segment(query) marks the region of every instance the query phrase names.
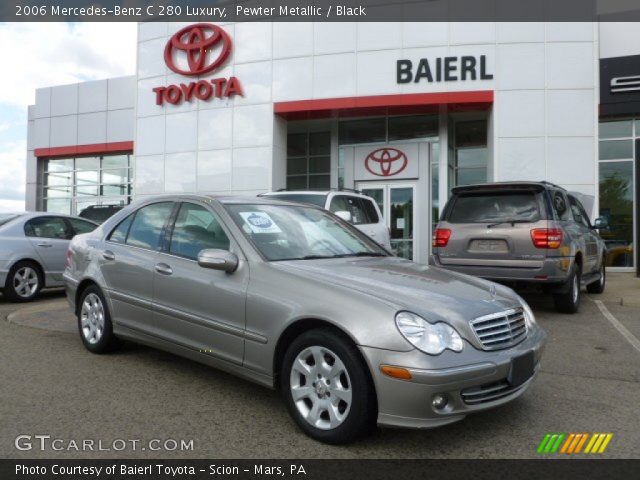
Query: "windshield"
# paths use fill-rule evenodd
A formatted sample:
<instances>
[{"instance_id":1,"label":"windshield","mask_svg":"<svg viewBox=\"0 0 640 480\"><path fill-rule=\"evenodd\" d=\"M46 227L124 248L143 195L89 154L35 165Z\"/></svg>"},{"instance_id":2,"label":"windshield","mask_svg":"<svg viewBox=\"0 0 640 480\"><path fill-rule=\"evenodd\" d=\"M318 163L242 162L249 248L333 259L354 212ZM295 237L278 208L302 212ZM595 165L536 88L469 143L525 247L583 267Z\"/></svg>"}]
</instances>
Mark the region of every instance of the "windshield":
<instances>
[{"instance_id":1,"label":"windshield","mask_svg":"<svg viewBox=\"0 0 640 480\"><path fill-rule=\"evenodd\" d=\"M255 204L233 204L225 206L235 222L246 236L268 261L367 256L385 256L389 255L382 248L354 228L347 225L321 209L306 206Z\"/></svg>"},{"instance_id":2,"label":"windshield","mask_svg":"<svg viewBox=\"0 0 640 480\"><path fill-rule=\"evenodd\" d=\"M456 198L449 214L448 222L455 223L518 222L534 222L540 220L539 207L536 192L512 192L483 194L461 195Z\"/></svg>"},{"instance_id":3,"label":"windshield","mask_svg":"<svg viewBox=\"0 0 640 480\"><path fill-rule=\"evenodd\" d=\"M5 224L18 217L20 215L12 214L0 214L0 226L1 226Z\"/></svg>"}]
</instances>

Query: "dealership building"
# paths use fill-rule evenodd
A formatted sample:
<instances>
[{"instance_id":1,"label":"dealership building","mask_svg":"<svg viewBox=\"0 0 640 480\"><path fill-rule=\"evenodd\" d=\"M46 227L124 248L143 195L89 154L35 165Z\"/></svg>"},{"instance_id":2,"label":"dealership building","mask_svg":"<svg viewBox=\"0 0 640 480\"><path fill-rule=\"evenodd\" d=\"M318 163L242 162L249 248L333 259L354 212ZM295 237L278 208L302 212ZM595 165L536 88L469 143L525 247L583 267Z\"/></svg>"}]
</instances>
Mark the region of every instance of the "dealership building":
<instances>
[{"instance_id":1,"label":"dealership building","mask_svg":"<svg viewBox=\"0 0 640 480\"><path fill-rule=\"evenodd\" d=\"M609 266L621 269L638 269L637 257L640 136L640 31L637 24L583 23L249 23L186 24L153 22L138 24L136 75L37 89L35 104L29 107L27 174L27 209L76 214L91 205L127 204L135 197L166 193L257 194L276 189L358 189L376 198L396 243L411 244L405 251L417 261L427 262L433 225L453 186L490 181L545 180L582 194L591 217L606 216L611 227L602 233L610 249Z\"/></svg>"}]
</instances>

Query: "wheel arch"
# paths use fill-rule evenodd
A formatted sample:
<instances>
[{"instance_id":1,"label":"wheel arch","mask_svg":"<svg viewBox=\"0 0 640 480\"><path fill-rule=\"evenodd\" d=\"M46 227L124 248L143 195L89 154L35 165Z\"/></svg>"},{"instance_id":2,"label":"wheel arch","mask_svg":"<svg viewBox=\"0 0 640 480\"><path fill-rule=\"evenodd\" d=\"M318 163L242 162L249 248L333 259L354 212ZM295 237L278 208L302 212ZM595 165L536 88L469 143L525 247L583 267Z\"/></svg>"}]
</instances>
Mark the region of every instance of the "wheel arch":
<instances>
[{"instance_id":1,"label":"wheel arch","mask_svg":"<svg viewBox=\"0 0 640 480\"><path fill-rule=\"evenodd\" d=\"M85 290L90 286L95 286L102 291L102 290L98 283L94 279L90 278L85 278L79 283L75 293L74 304L74 311L76 314L78 313L79 303L81 297Z\"/></svg>"},{"instance_id":2,"label":"wheel arch","mask_svg":"<svg viewBox=\"0 0 640 480\"><path fill-rule=\"evenodd\" d=\"M36 267L42 279L42 288L46 287L46 275L45 270L40 261L35 258L27 256L27 257L20 258L14 261L11 265L12 266L8 269L9 273L18 263L23 262L28 262L33 263ZM7 281L9 281L9 275L7 275ZM4 284L2 287L4 288Z\"/></svg>"}]
</instances>

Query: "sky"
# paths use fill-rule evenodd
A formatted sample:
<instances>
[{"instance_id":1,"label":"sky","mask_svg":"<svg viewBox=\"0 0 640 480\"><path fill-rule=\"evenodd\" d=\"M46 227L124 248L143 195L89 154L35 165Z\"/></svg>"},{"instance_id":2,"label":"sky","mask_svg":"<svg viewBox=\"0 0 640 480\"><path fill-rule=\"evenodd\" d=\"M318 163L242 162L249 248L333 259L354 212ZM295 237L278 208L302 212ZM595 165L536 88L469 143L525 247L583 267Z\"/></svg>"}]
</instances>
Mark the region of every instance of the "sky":
<instances>
[{"instance_id":1,"label":"sky","mask_svg":"<svg viewBox=\"0 0 640 480\"><path fill-rule=\"evenodd\" d=\"M27 106L34 103L36 88L135 74L136 56L135 47L137 27L135 23L0 23L0 44L2 48L3 69L0 78L0 211L24 211L26 160Z\"/></svg>"}]
</instances>

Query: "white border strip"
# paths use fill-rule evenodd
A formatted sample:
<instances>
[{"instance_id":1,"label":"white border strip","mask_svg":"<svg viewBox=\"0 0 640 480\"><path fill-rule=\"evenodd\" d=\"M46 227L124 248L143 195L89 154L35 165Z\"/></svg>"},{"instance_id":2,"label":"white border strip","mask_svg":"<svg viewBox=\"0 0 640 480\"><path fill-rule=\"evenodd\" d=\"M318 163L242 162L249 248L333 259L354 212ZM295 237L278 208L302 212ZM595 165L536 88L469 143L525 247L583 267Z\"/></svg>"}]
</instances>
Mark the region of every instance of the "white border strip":
<instances>
[{"instance_id":1,"label":"white border strip","mask_svg":"<svg viewBox=\"0 0 640 480\"><path fill-rule=\"evenodd\" d=\"M612 315L601 300L593 300L605 318L607 318L610 322L628 341L639 353L640 351L640 340L633 335L625 326Z\"/></svg>"}]
</instances>

